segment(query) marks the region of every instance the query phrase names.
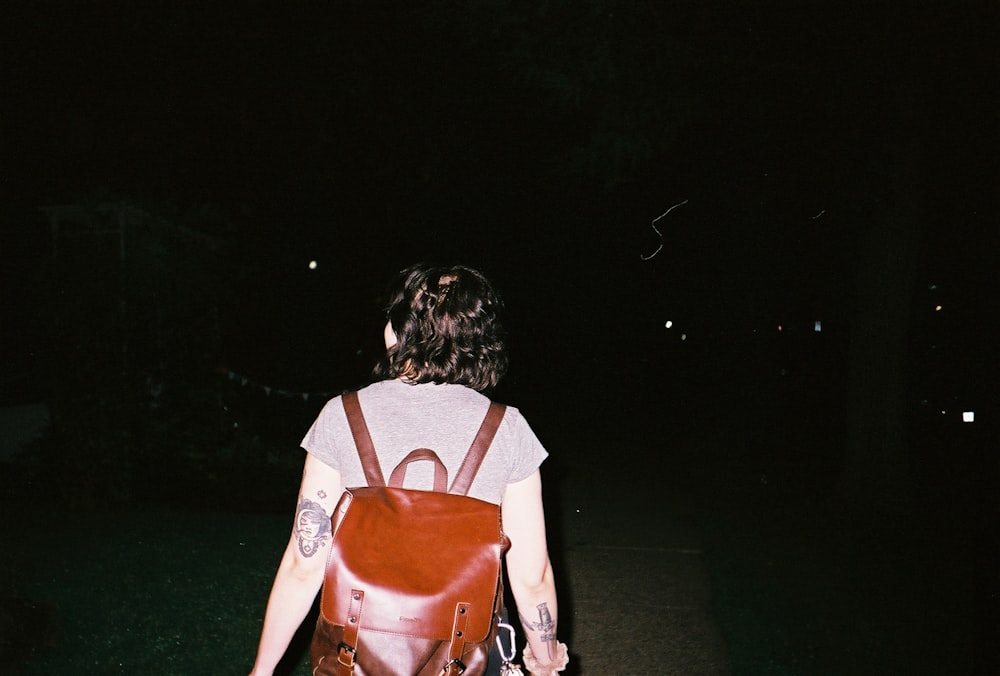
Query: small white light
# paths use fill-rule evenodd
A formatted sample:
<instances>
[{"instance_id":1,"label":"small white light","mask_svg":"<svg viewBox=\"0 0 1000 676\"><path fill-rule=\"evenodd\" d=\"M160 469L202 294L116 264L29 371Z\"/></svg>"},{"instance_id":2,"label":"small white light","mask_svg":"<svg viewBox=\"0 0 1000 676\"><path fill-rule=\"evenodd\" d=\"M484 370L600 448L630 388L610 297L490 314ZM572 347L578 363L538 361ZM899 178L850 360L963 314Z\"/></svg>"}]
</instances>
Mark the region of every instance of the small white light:
<instances>
[{"instance_id":1,"label":"small white light","mask_svg":"<svg viewBox=\"0 0 1000 676\"><path fill-rule=\"evenodd\" d=\"M934 310L938 312L942 310L942 306L940 305L936 305Z\"/></svg>"},{"instance_id":2,"label":"small white light","mask_svg":"<svg viewBox=\"0 0 1000 676\"><path fill-rule=\"evenodd\" d=\"M318 264L316 260L311 260L308 265L309 269L312 270L316 270L318 266Z\"/></svg>"},{"instance_id":3,"label":"small white light","mask_svg":"<svg viewBox=\"0 0 1000 676\"><path fill-rule=\"evenodd\" d=\"M975 416L974 411L964 411L962 415L963 422L970 423L974 422Z\"/></svg>"},{"instance_id":4,"label":"small white light","mask_svg":"<svg viewBox=\"0 0 1000 676\"><path fill-rule=\"evenodd\" d=\"M814 324L814 331L817 332L821 332L822 330L822 322L820 321L815 321Z\"/></svg>"},{"instance_id":5,"label":"small white light","mask_svg":"<svg viewBox=\"0 0 1000 676\"><path fill-rule=\"evenodd\" d=\"M687 336L687 334L686 333L682 333L681 336L681 340L684 341L686 340Z\"/></svg>"},{"instance_id":6,"label":"small white light","mask_svg":"<svg viewBox=\"0 0 1000 676\"><path fill-rule=\"evenodd\" d=\"M671 320L667 320L665 323L665 328L669 329L673 326L673 322Z\"/></svg>"}]
</instances>

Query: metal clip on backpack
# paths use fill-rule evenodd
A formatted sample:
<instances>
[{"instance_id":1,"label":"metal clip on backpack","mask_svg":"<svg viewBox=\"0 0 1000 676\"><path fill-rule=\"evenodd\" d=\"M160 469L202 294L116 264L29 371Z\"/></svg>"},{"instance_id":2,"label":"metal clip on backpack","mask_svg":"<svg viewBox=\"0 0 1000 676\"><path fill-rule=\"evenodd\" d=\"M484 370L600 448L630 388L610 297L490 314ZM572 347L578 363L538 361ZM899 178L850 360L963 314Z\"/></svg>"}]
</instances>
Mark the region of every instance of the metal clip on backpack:
<instances>
[{"instance_id":1,"label":"metal clip on backpack","mask_svg":"<svg viewBox=\"0 0 1000 676\"><path fill-rule=\"evenodd\" d=\"M492 402L484 421L449 490L446 469L435 452L425 448L414 450L393 470L387 487L355 392L343 396L344 405L369 486L346 489L332 517L333 537L322 590L320 612L311 647L313 674L335 676L447 676L484 673L502 609L501 558L511 544L502 531L500 507L466 495L504 415L505 407ZM401 488L407 467L418 460L434 463L434 491Z\"/></svg>"}]
</instances>

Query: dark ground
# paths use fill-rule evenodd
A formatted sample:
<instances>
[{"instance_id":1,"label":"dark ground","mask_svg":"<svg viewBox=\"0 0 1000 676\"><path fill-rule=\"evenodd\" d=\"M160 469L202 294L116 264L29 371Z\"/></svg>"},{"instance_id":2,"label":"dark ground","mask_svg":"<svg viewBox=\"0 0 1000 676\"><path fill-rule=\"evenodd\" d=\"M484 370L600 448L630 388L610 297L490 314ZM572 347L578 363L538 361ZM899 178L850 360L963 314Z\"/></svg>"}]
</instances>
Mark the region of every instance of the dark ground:
<instances>
[{"instance_id":1,"label":"dark ground","mask_svg":"<svg viewBox=\"0 0 1000 676\"><path fill-rule=\"evenodd\" d=\"M576 673L765 674L997 674L999 568L992 547L999 533L992 505L967 498L956 484L939 480L935 499L925 494L908 515L859 522L834 508L827 487L806 481L805 455L824 455L822 430L789 428L774 436L773 421L758 408L717 420L690 420L670 436L667 421L640 429L610 425L596 431L580 418L552 444L546 475L552 550L561 586L561 631L574 652ZM142 504L94 511L38 500L4 505L0 590L4 603L1 674L93 673L240 674L250 666L269 584L286 536L296 484L294 475L276 476L267 500L247 512L245 494L217 486L215 504L207 509L202 488L175 486L173 504ZM983 444L968 428L942 432L959 449ZM626 459L627 473L607 473L608 455ZM610 391L607 401L593 401L594 409L614 410L623 400ZM634 408L631 413L651 421L650 412ZM288 673L305 673L292 658Z\"/></svg>"}]
</instances>

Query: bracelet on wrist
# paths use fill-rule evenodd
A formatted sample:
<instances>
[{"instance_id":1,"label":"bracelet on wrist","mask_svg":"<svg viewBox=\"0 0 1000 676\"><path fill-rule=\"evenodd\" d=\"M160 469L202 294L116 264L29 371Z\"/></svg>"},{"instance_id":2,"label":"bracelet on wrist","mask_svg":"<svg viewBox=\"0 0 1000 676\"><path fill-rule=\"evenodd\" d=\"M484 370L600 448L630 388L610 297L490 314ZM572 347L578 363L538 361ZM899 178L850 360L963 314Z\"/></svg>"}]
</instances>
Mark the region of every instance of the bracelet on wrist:
<instances>
[{"instance_id":1,"label":"bracelet on wrist","mask_svg":"<svg viewBox=\"0 0 1000 676\"><path fill-rule=\"evenodd\" d=\"M565 643L557 642L555 650L555 656L550 662L544 663L540 662L531 650L530 644L526 644L523 653L524 663L529 672L534 676L548 676L564 670L568 664L568 650Z\"/></svg>"}]
</instances>

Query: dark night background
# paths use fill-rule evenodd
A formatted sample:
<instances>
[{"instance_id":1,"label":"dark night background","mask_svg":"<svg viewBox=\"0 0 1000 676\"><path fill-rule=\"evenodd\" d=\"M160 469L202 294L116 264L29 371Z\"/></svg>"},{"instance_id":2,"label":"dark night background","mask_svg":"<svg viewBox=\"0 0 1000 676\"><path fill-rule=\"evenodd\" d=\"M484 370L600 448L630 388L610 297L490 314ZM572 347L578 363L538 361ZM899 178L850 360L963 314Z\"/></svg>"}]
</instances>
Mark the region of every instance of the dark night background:
<instances>
[{"instance_id":1,"label":"dark night background","mask_svg":"<svg viewBox=\"0 0 1000 676\"><path fill-rule=\"evenodd\" d=\"M495 397L520 406L551 451L550 476L615 476L624 458L636 476L632 490L680 490L705 509L834 514L849 532L892 532L895 523L921 523L944 542L965 532L974 604L954 610L973 629L964 663L985 674L986 645L996 645L1000 582L992 566L1000 481L996 342L999 6L992 2L510 2L483 0L422 6L348 2L285 6L268 3L8 3L2 11L0 380L4 405L46 404L51 423L44 436L2 466L7 503L38 499L72 509L167 501L221 509L281 510L300 468L299 438L327 396L364 383L381 341L380 295L394 272L415 261L463 262L485 270L506 298L513 369Z\"/></svg>"}]
</instances>

